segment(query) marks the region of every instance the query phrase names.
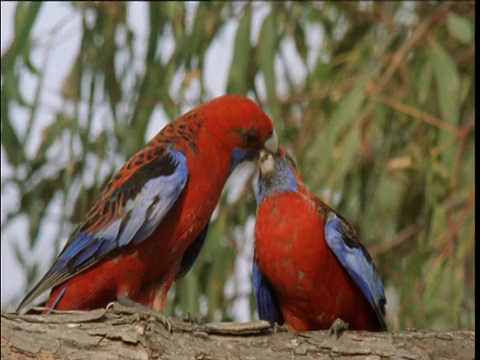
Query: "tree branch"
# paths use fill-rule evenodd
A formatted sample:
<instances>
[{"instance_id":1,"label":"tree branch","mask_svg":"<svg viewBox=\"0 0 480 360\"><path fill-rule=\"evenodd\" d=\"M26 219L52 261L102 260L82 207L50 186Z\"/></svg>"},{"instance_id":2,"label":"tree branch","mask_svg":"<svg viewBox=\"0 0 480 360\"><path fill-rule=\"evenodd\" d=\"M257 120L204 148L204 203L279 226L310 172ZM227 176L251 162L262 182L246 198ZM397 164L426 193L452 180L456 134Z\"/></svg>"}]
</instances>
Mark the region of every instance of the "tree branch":
<instances>
[{"instance_id":1,"label":"tree branch","mask_svg":"<svg viewBox=\"0 0 480 360\"><path fill-rule=\"evenodd\" d=\"M339 339L328 336L326 331L299 333L284 332L275 333L269 329L267 322L259 321L244 324L232 323L221 323L205 324L201 322L169 317L173 330L171 334L151 314L115 305L107 309L100 309L88 312L64 312L50 316L1 313L2 332L1 357L7 359L50 359L57 358L80 359L153 359L157 358L168 359L289 359L298 357L302 359L334 358L371 359L393 358L398 359L474 359L475 331L409 331L398 333L345 332Z\"/></svg>"}]
</instances>

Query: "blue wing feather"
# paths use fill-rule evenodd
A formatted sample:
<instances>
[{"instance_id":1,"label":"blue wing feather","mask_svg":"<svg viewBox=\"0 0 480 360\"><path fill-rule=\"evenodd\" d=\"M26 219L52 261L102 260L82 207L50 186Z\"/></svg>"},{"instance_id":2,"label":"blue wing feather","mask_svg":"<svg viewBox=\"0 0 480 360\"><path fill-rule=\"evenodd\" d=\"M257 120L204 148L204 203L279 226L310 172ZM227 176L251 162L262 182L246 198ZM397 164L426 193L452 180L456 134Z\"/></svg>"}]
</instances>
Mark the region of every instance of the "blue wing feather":
<instances>
[{"instance_id":1,"label":"blue wing feather","mask_svg":"<svg viewBox=\"0 0 480 360\"><path fill-rule=\"evenodd\" d=\"M258 313L259 319L269 321L272 327L277 322L280 326L285 322L281 313L274 289L270 283L260 270L255 260L253 262L253 280Z\"/></svg>"},{"instance_id":2,"label":"blue wing feather","mask_svg":"<svg viewBox=\"0 0 480 360\"><path fill-rule=\"evenodd\" d=\"M134 175L119 189L115 189L111 198L117 208L117 212L109 213L104 209L109 210L113 205L104 205L109 199L99 204L87 215L87 219L72 236L52 267L37 285L27 295L17 308L17 312L43 292L62 283L96 263L112 252L131 244L139 244L149 236L158 226L174 204L183 190L188 179L187 159L183 153L173 150L170 146L157 160L137 169ZM111 218L104 219L104 215ZM107 215L101 213L106 211Z\"/></svg>"},{"instance_id":3,"label":"blue wing feather","mask_svg":"<svg viewBox=\"0 0 480 360\"><path fill-rule=\"evenodd\" d=\"M104 255L113 250L114 244L109 239L103 238L93 237L84 233L79 233L71 244L66 250L58 259L54 264L49 272L52 274L62 269L67 268L70 272L74 272L79 267L95 259Z\"/></svg>"},{"instance_id":4,"label":"blue wing feather","mask_svg":"<svg viewBox=\"0 0 480 360\"><path fill-rule=\"evenodd\" d=\"M329 246L355 283L360 289L374 310L383 329L386 330L385 309L386 299L383 284L377 273L370 256L349 224L343 219L338 216L330 210L325 227L325 239Z\"/></svg>"},{"instance_id":5,"label":"blue wing feather","mask_svg":"<svg viewBox=\"0 0 480 360\"><path fill-rule=\"evenodd\" d=\"M54 271L65 263L69 263L69 269L73 272L92 259L101 259L114 250L132 244L139 244L149 236L156 229L177 199L184 187L188 177L188 171L186 165L186 157L181 153L170 150L170 154L176 164L176 169L172 174L151 179L146 182L140 192L132 199L128 199L123 209L119 212L121 217L112 219L107 225L100 229L94 229L86 233L80 232L71 242L65 250L59 257L57 262L51 270Z\"/></svg>"}]
</instances>

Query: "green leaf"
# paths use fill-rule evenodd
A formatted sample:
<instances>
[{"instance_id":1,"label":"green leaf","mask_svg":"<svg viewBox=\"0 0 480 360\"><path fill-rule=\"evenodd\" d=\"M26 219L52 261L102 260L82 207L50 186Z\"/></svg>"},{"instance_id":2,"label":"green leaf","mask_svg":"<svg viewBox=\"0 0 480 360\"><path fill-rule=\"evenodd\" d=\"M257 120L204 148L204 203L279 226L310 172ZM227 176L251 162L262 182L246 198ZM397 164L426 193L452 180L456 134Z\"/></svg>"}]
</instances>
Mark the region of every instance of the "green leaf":
<instances>
[{"instance_id":1,"label":"green leaf","mask_svg":"<svg viewBox=\"0 0 480 360\"><path fill-rule=\"evenodd\" d=\"M460 82L458 72L452 57L437 43L432 46L431 53L431 60L434 66L434 70L437 87L438 98L438 102L443 120L452 125L458 125L460 102L459 104L460 88Z\"/></svg>"},{"instance_id":2,"label":"green leaf","mask_svg":"<svg viewBox=\"0 0 480 360\"><path fill-rule=\"evenodd\" d=\"M15 255L16 260L18 261L23 268L27 268L28 267L28 263L26 260L24 251L23 251L18 243L13 241L14 242L10 242L10 244L11 248ZM5 238L4 240L2 240L2 246L6 245L3 241L6 240Z\"/></svg>"},{"instance_id":3,"label":"green leaf","mask_svg":"<svg viewBox=\"0 0 480 360\"><path fill-rule=\"evenodd\" d=\"M37 158L41 158L45 157L48 150L56 141L60 139L62 135L65 131L72 130L72 126L73 122L69 117L61 113L56 115L56 119L53 123L42 130L41 135L41 143L39 148L37 151Z\"/></svg>"},{"instance_id":4,"label":"green leaf","mask_svg":"<svg viewBox=\"0 0 480 360\"><path fill-rule=\"evenodd\" d=\"M470 22L467 18L452 12L449 15L447 21L447 28L450 35L451 36L460 42L464 44L468 44L472 42L474 36L472 28L472 24Z\"/></svg>"},{"instance_id":5,"label":"green leaf","mask_svg":"<svg viewBox=\"0 0 480 360\"><path fill-rule=\"evenodd\" d=\"M165 15L170 19L173 29L175 40L178 41L182 39L185 35L185 16L187 3L183 2L170 1L165 3Z\"/></svg>"},{"instance_id":6,"label":"green leaf","mask_svg":"<svg viewBox=\"0 0 480 360\"><path fill-rule=\"evenodd\" d=\"M314 172L314 176L311 180L315 183L320 183L326 180L332 172L332 168L336 166L336 162L332 157L336 147L338 139L342 131L344 131L348 124L352 124L355 118L359 112L365 99L365 87L369 81L372 75L369 75L364 78L351 90L345 95L343 99L338 105L332 115L330 115L325 129L319 137L318 141L315 141L310 147L306 149L306 155L307 159L313 159L314 163L318 163L318 156L324 156L322 163L321 171ZM329 181L333 181L337 177L331 176Z\"/></svg>"},{"instance_id":7,"label":"green leaf","mask_svg":"<svg viewBox=\"0 0 480 360\"><path fill-rule=\"evenodd\" d=\"M192 314L199 314L200 297L201 293L200 294L199 282L197 278L197 273L193 271L193 268L183 279L179 281L176 288L179 293L180 302L181 308L184 312L189 312Z\"/></svg>"},{"instance_id":8,"label":"green leaf","mask_svg":"<svg viewBox=\"0 0 480 360\"><path fill-rule=\"evenodd\" d=\"M27 284L31 284L39 278L39 265L40 264L36 263L28 269L27 276Z\"/></svg>"},{"instance_id":9,"label":"green leaf","mask_svg":"<svg viewBox=\"0 0 480 360\"><path fill-rule=\"evenodd\" d=\"M257 48L257 52L260 68L264 76L268 100L272 100L276 98L276 83L274 63L277 39L277 30L275 26L274 17L272 11L264 20L260 33Z\"/></svg>"},{"instance_id":10,"label":"green leaf","mask_svg":"<svg viewBox=\"0 0 480 360\"><path fill-rule=\"evenodd\" d=\"M418 89L418 100L420 104L424 104L428 98L431 91L432 71L432 63L427 61L421 68L419 72L417 85Z\"/></svg>"},{"instance_id":11,"label":"green leaf","mask_svg":"<svg viewBox=\"0 0 480 360\"><path fill-rule=\"evenodd\" d=\"M30 52L31 39L30 34L42 4L42 2L33 2L29 3L19 2L15 12L15 21L14 25L15 33L15 37L11 46L8 51L13 57L8 60L13 60L14 56L23 55L28 55ZM2 60L2 68L5 64ZM6 68L11 67L9 63Z\"/></svg>"},{"instance_id":12,"label":"green leaf","mask_svg":"<svg viewBox=\"0 0 480 360\"><path fill-rule=\"evenodd\" d=\"M323 137L324 139L321 153L330 154L334 149L338 137L341 131L349 124L353 122L355 117L359 112L365 98L365 87L368 81L369 77L366 77L355 86L344 98L340 103L329 121Z\"/></svg>"},{"instance_id":13,"label":"green leaf","mask_svg":"<svg viewBox=\"0 0 480 360\"><path fill-rule=\"evenodd\" d=\"M203 2L199 2L196 10L194 23L191 32L188 36L187 40L179 43L183 45L182 50L183 55L187 60L191 55L197 54L202 42L206 40L205 37L206 18L209 16L208 11L211 6L210 3Z\"/></svg>"},{"instance_id":14,"label":"green leaf","mask_svg":"<svg viewBox=\"0 0 480 360\"><path fill-rule=\"evenodd\" d=\"M29 217L29 247L32 249L37 242L37 239L39 235L39 231L45 214L48 203L43 203L39 200L34 200L30 208ZM38 185L32 195L35 196L39 196L41 192L36 190L42 190L40 189L44 186Z\"/></svg>"},{"instance_id":15,"label":"green leaf","mask_svg":"<svg viewBox=\"0 0 480 360\"><path fill-rule=\"evenodd\" d=\"M295 23L294 34L294 38L296 47L299 54L305 64L307 63L308 49L308 47L306 41L306 35L303 27L302 27L300 20Z\"/></svg>"},{"instance_id":16,"label":"green leaf","mask_svg":"<svg viewBox=\"0 0 480 360\"><path fill-rule=\"evenodd\" d=\"M1 137L2 145L5 150L6 155L9 163L16 167L25 160L25 156L24 151L19 139L17 135L10 122L10 118L2 118L1 125ZM2 108L4 105L2 102Z\"/></svg>"},{"instance_id":17,"label":"green leaf","mask_svg":"<svg viewBox=\"0 0 480 360\"><path fill-rule=\"evenodd\" d=\"M334 180L342 182L345 176L350 169L358 155L359 151L360 141L361 141L360 132L357 126L352 126L348 134L345 138L340 147L341 154L340 159L336 162L334 170Z\"/></svg>"},{"instance_id":18,"label":"green leaf","mask_svg":"<svg viewBox=\"0 0 480 360\"><path fill-rule=\"evenodd\" d=\"M457 126L459 122L460 110L460 80L458 72L452 57L438 44L434 44L431 50L431 55L435 74L438 102L438 104L443 121L453 126ZM437 144L444 149L441 156L442 165L448 172L447 176L453 174L455 162L456 147L451 145L452 134L441 131L437 139Z\"/></svg>"},{"instance_id":19,"label":"green leaf","mask_svg":"<svg viewBox=\"0 0 480 360\"><path fill-rule=\"evenodd\" d=\"M251 28L252 8L251 4L248 4L239 25L235 39L233 58L227 84L227 93L245 95L247 91L248 69L251 51L250 37L251 33Z\"/></svg>"},{"instance_id":20,"label":"green leaf","mask_svg":"<svg viewBox=\"0 0 480 360\"><path fill-rule=\"evenodd\" d=\"M17 35L21 34L23 29L25 25L29 24L25 24L26 16L27 16L28 4L27 2L19 2L15 8L14 19L14 30L16 35Z\"/></svg>"},{"instance_id":21,"label":"green leaf","mask_svg":"<svg viewBox=\"0 0 480 360\"><path fill-rule=\"evenodd\" d=\"M445 267L443 261L435 261L435 258L426 268L426 272L428 275L423 277L427 283L426 287L422 296L425 299L434 299L439 292L442 285L445 280Z\"/></svg>"}]
</instances>

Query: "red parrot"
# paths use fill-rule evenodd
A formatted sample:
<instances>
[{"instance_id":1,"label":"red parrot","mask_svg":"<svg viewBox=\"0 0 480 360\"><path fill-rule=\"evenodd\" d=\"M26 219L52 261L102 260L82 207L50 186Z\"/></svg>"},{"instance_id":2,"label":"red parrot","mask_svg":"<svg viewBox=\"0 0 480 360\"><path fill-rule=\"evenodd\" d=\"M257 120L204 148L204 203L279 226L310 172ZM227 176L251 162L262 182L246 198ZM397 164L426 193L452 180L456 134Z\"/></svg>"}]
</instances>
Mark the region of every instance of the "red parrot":
<instances>
[{"instance_id":1,"label":"red parrot","mask_svg":"<svg viewBox=\"0 0 480 360\"><path fill-rule=\"evenodd\" d=\"M385 309L386 299L383 286L371 257L362 243L359 235L352 225L344 218L311 193L303 182L292 158L281 146L278 151L273 153L261 150L259 160L260 172L258 182L257 200L258 204L255 232L255 251L253 269L255 295L260 319L268 320L272 325L276 322L280 324L286 323L289 329L294 331L328 330L338 318L349 324L351 330L386 331Z\"/></svg>"},{"instance_id":2,"label":"red parrot","mask_svg":"<svg viewBox=\"0 0 480 360\"><path fill-rule=\"evenodd\" d=\"M47 313L53 309L62 310L88 310L104 307L110 302L120 299L129 299L151 307L156 310L164 310L166 305L166 295L173 281L185 275L193 264L205 240L209 222L227 179L237 164L245 160L251 160L261 148L275 150L278 142L271 119L251 100L237 96L227 95L215 99L192 110L166 126L142 149L126 162L117 172L103 190L98 200L72 235L48 272L25 297L17 308L18 312L46 290L52 289L46 305Z\"/></svg>"}]
</instances>

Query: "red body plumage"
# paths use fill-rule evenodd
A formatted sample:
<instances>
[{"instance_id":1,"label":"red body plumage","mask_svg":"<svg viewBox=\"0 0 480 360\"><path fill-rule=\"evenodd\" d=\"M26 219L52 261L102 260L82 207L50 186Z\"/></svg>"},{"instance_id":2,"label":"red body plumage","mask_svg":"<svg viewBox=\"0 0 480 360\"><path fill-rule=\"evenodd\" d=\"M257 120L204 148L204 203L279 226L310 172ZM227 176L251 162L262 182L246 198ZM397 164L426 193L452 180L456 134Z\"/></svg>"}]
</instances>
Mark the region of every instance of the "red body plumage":
<instances>
[{"instance_id":1,"label":"red body plumage","mask_svg":"<svg viewBox=\"0 0 480 360\"><path fill-rule=\"evenodd\" d=\"M272 322L282 318L292 331L306 331L328 329L338 317L348 324L351 330L385 331L385 299L383 285L378 277L370 256L363 246L356 230L344 219L323 202L314 196L305 185L293 162L284 149L280 148L278 154L260 155L260 169L257 216L255 231L255 251L254 278L259 316Z\"/></svg>"},{"instance_id":2,"label":"red body plumage","mask_svg":"<svg viewBox=\"0 0 480 360\"><path fill-rule=\"evenodd\" d=\"M335 319L340 318L348 323L351 330L360 330L379 331L379 325L373 309L328 246L323 236L325 223L322 219L322 206L305 194L292 192L265 199L257 214L258 224L256 228L256 250L258 266L268 278L275 290L282 314L289 328L294 331L329 329ZM282 213L281 221L278 221L278 213Z\"/></svg>"}]
</instances>

